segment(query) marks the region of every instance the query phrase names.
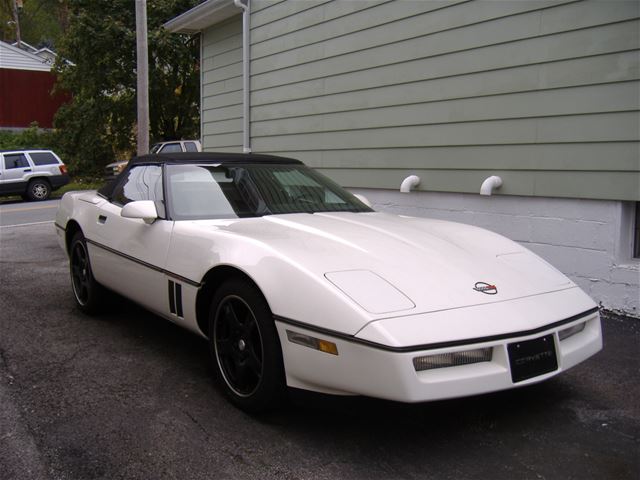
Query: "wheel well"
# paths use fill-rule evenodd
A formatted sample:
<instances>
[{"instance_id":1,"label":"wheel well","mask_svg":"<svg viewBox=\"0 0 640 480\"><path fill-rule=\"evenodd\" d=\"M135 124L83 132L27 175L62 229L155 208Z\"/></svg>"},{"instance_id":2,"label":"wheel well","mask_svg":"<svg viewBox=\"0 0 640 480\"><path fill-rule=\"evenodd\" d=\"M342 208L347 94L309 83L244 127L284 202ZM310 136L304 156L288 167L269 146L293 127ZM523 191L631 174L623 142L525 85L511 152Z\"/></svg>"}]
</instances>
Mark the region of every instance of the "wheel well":
<instances>
[{"instance_id":1,"label":"wheel well","mask_svg":"<svg viewBox=\"0 0 640 480\"><path fill-rule=\"evenodd\" d=\"M66 227L65 240L66 250L69 254L71 243L73 238L77 232L81 232L81 228L77 222L72 220L67 223Z\"/></svg>"},{"instance_id":2,"label":"wheel well","mask_svg":"<svg viewBox=\"0 0 640 480\"><path fill-rule=\"evenodd\" d=\"M196 311L197 323L201 331L208 336L208 315L211 300L217 289L227 280L231 278L242 278L252 283L260 291L258 287L251 277L237 268L225 265L216 267L208 271L205 275L202 281L202 285L197 295L196 302Z\"/></svg>"},{"instance_id":3,"label":"wheel well","mask_svg":"<svg viewBox=\"0 0 640 480\"><path fill-rule=\"evenodd\" d=\"M39 176L35 177L31 177L29 180L29 184L34 181L41 180L45 182L50 186L51 186L51 184L49 180L46 176Z\"/></svg>"}]
</instances>

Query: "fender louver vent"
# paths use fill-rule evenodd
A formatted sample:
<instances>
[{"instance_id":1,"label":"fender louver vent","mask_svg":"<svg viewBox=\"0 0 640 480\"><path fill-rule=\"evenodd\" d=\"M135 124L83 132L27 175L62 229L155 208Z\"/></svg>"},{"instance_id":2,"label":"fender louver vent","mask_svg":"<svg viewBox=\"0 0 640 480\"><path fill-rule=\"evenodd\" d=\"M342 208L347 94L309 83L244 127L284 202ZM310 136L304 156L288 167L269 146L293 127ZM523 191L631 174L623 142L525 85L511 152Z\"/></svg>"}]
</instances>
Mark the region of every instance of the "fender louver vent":
<instances>
[{"instance_id":1,"label":"fender louver vent","mask_svg":"<svg viewBox=\"0 0 640 480\"><path fill-rule=\"evenodd\" d=\"M182 291L181 284L176 283L170 280L168 283L169 305L171 313L179 317L183 317L182 298Z\"/></svg>"}]
</instances>

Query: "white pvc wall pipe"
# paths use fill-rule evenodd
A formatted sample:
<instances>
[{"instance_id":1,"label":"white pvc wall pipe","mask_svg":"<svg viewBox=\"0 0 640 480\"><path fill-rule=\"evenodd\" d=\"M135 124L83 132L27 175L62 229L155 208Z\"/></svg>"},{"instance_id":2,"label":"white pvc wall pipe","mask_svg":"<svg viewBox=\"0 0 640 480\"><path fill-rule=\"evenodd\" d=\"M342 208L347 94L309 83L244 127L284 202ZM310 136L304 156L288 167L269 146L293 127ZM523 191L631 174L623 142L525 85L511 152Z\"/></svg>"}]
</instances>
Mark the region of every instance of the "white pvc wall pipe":
<instances>
[{"instance_id":1,"label":"white pvc wall pipe","mask_svg":"<svg viewBox=\"0 0 640 480\"><path fill-rule=\"evenodd\" d=\"M415 175L413 175L406 177L402 182L400 188L400 192L403 193L409 193L413 188L417 187L420 183L420 177L419 177Z\"/></svg>"},{"instance_id":2,"label":"white pvc wall pipe","mask_svg":"<svg viewBox=\"0 0 640 480\"><path fill-rule=\"evenodd\" d=\"M503 183L501 177L497 176L490 176L482 183L480 191L480 195L484 195L488 196L492 195L493 191L494 190L501 187Z\"/></svg>"}]
</instances>

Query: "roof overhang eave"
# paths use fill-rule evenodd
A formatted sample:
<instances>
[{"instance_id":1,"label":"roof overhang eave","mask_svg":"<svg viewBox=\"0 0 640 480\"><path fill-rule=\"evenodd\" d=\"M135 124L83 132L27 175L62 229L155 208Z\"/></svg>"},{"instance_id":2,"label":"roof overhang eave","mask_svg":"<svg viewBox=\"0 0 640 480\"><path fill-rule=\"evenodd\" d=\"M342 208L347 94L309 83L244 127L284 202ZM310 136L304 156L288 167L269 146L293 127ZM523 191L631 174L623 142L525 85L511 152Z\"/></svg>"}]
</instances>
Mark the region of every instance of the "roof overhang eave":
<instances>
[{"instance_id":1,"label":"roof overhang eave","mask_svg":"<svg viewBox=\"0 0 640 480\"><path fill-rule=\"evenodd\" d=\"M170 20L163 25L166 30L173 33L196 34L215 24L225 20L242 12L241 8L236 6L233 0L208 0L202 3L178 16Z\"/></svg>"}]
</instances>

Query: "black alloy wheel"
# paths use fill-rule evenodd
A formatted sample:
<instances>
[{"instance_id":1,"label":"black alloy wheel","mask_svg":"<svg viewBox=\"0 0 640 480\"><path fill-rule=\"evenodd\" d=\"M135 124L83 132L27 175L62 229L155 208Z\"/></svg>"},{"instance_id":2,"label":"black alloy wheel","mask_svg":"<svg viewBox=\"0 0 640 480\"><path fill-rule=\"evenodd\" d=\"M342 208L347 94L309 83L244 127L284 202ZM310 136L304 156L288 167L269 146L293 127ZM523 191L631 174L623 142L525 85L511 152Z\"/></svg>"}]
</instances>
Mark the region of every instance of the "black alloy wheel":
<instances>
[{"instance_id":1,"label":"black alloy wheel","mask_svg":"<svg viewBox=\"0 0 640 480\"><path fill-rule=\"evenodd\" d=\"M51 187L47 180L41 179L35 179L30 181L28 185L26 194L29 200L36 201L42 201L48 199L51 193Z\"/></svg>"},{"instance_id":2,"label":"black alloy wheel","mask_svg":"<svg viewBox=\"0 0 640 480\"><path fill-rule=\"evenodd\" d=\"M262 339L257 321L251 309L241 297L233 295L225 297L218 306L214 331L215 348L218 361L225 379L229 386L237 395L245 397L255 392L263 377L263 356Z\"/></svg>"},{"instance_id":3,"label":"black alloy wheel","mask_svg":"<svg viewBox=\"0 0 640 480\"><path fill-rule=\"evenodd\" d=\"M282 398L285 387L281 350L271 313L265 300L257 288L248 281L241 279L234 279L227 282L217 291L212 303L210 318L210 343L214 365L226 394L235 405L248 412L259 412L276 406Z\"/></svg>"},{"instance_id":4,"label":"black alloy wheel","mask_svg":"<svg viewBox=\"0 0 640 480\"><path fill-rule=\"evenodd\" d=\"M70 250L70 271L72 287L76 303L81 310L86 313L92 314L97 312L100 306L102 295L102 287L95 281L92 271L88 252L85 239L81 232L77 232L72 239Z\"/></svg>"}]
</instances>

